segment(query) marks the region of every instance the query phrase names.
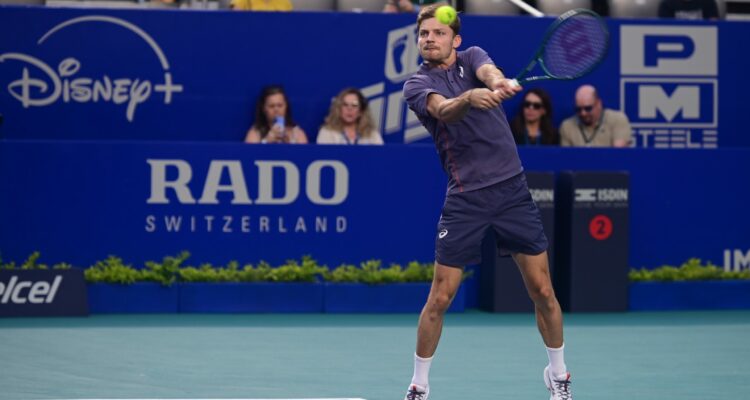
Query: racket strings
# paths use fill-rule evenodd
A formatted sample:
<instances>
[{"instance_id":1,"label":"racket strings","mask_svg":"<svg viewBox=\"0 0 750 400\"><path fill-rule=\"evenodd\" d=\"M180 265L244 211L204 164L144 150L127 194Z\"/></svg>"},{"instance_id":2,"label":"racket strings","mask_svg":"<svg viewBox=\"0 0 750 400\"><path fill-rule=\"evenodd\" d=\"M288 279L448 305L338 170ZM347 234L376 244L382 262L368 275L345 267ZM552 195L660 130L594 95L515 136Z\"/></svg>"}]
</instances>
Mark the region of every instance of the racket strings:
<instances>
[{"instance_id":1,"label":"racket strings","mask_svg":"<svg viewBox=\"0 0 750 400\"><path fill-rule=\"evenodd\" d=\"M565 79L571 79L583 75L599 63L606 53L608 46L608 32L598 18L587 14L578 14L565 20L556 28L547 41L542 59L546 70L555 77Z\"/></svg>"}]
</instances>

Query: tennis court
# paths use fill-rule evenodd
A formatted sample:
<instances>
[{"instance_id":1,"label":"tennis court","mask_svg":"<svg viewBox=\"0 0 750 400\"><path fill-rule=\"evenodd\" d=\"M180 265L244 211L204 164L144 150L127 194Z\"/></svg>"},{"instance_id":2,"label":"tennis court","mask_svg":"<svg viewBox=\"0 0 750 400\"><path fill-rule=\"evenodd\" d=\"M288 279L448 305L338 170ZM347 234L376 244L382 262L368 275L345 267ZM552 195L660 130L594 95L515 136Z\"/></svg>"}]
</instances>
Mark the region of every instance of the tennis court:
<instances>
[{"instance_id":1,"label":"tennis court","mask_svg":"<svg viewBox=\"0 0 750 400\"><path fill-rule=\"evenodd\" d=\"M417 315L256 315L97 315L86 318L0 319L0 351L4 369L0 377L0 399L166 399L171 398L212 399L236 398L259 399L360 398L370 400L401 399L411 376ZM742 399L750 392L748 375L750 311L587 314L566 315L566 359L573 374L575 399L701 399ZM475 312L448 315L442 340L431 372L431 399L546 399L548 395L540 377L547 360L531 314L496 314Z\"/></svg>"}]
</instances>

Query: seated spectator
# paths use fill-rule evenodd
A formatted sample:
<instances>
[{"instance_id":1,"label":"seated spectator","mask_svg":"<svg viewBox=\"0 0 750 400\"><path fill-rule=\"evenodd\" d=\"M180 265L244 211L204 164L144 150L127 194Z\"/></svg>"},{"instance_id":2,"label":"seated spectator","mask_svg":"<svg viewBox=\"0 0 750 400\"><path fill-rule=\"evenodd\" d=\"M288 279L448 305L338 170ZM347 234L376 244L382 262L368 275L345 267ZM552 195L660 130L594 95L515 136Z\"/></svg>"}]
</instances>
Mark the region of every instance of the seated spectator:
<instances>
[{"instance_id":1,"label":"seated spectator","mask_svg":"<svg viewBox=\"0 0 750 400\"><path fill-rule=\"evenodd\" d=\"M562 146L605 147L627 147L631 144L632 130L628 118L624 113L610 109L604 109L603 104L595 88L590 85L583 85L577 91L575 97L576 115L565 120L560 127L560 142Z\"/></svg>"},{"instance_id":2,"label":"seated spectator","mask_svg":"<svg viewBox=\"0 0 750 400\"><path fill-rule=\"evenodd\" d=\"M662 0L659 6L658 16L662 18L671 18L691 20L717 20L719 17L718 7L715 0Z\"/></svg>"},{"instance_id":3,"label":"seated spectator","mask_svg":"<svg viewBox=\"0 0 750 400\"><path fill-rule=\"evenodd\" d=\"M522 107L521 111L517 113L511 124L511 128L517 145L555 145L559 144L558 136L552 121L552 107L549 95L543 89L535 88L528 91L523 98Z\"/></svg>"},{"instance_id":4,"label":"seated spectator","mask_svg":"<svg viewBox=\"0 0 750 400\"><path fill-rule=\"evenodd\" d=\"M292 11L293 6L290 0L231 0L230 8L235 10L252 11Z\"/></svg>"},{"instance_id":5,"label":"seated spectator","mask_svg":"<svg viewBox=\"0 0 750 400\"><path fill-rule=\"evenodd\" d=\"M435 4L444 5L449 5L448 1L440 0L386 0L383 12L388 13L397 13L401 12L412 13L418 13L421 7L427 5Z\"/></svg>"},{"instance_id":6,"label":"seated spectator","mask_svg":"<svg viewBox=\"0 0 750 400\"><path fill-rule=\"evenodd\" d=\"M308 143L307 137L304 131L294 122L291 109L286 94L281 86L268 86L263 89L256 104L255 119L253 125L248 132L245 139L245 143L279 143L302 144Z\"/></svg>"},{"instance_id":7,"label":"seated spectator","mask_svg":"<svg viewBox=\"0 0 750 400\"><path fill-rule=\"evenodd\" d=\"M333 101L324 123L317 136L317 144L336 144L383 145L382 137L375 127L371 116L369 112L367 100L357 88L346 88L339 93Z\"/></svg>"}]
</instances>

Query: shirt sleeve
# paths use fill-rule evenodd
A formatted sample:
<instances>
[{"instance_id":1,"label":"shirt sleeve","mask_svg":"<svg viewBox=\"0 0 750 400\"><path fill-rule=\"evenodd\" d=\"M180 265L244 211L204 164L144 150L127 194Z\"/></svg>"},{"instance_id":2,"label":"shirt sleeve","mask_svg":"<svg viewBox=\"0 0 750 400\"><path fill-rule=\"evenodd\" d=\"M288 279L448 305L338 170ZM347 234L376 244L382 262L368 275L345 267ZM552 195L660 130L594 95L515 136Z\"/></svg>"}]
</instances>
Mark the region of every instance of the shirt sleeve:
<instances>
[{"instance_id":1,"label":"shirt sleeve","mask_svg":"<svg viewBox=\"0 0 750 400\"><path fill-rule=\"evenodd\" d=\"M613 136L614 140L624 140L628 143L630 143L632 135L632 130L631 126L627 117L624 113L620 112L612 112L612 125L614 129Z\"/></svg>"},{"instance_id":2,"label":"shirt sleeve","mask_svg":"<svg viewBox=\"0 0 750 400\"><path fill-rule=\"evenodd\" d=\"M565 147L570 147L574 145L571 139L572 130L571 132L572 125L569 120L565 120L561 125L559 130L560 138L560 146Z\"/></svg>"},{"instance_id":3,"label":"shirt sleeve","mask_svg":"<svg viewBox=\"0 0 750 400\"><path fill-rule=\"evenodd\" d=\"M321 128L317 136L316 141L317 144L336 144L336 143L333 136L331 131L330 130L325 128Z\"/></svg>"},{"instance_id":4,"label":"shirt sleeve","mask_svg":"<svg viewBox=\"0 0 750 400\"><path fill-rule=\"evenodd\" d=\"M436 93L443 95L437 90L431 87L428 82L429 78L425 76L417 75L409 79L404 85L403 93L406 101L410 109L418 115L425 116L430 116L427 107L427 99L430 93Z\"/></svg>"},{"instance_id":5,"label":"shirt sleeve","mask_svg":"<svg viewBox=\"0 0 750 400\"><path fill-rule=\"evenodd\" d=\"M378 145L383 145L384 143L382 136L377 130L373 130L371 134L371 144Z\"/></svg>"},{"instance_id":6,"label":"shirt sleeve","mask_svg":"<svg viewBox=\"0 0 750 400\"><path fill-rule=\"evenodd\" d=\"M469 65L472 71L476 72L478 68L483 65L488 64L495 65L494 61L491 58L486 51L481 48L476 46L472 46L465 51L467 64ZM498 69L502 70L499 66Z\"/></svg>"}]
</instances>

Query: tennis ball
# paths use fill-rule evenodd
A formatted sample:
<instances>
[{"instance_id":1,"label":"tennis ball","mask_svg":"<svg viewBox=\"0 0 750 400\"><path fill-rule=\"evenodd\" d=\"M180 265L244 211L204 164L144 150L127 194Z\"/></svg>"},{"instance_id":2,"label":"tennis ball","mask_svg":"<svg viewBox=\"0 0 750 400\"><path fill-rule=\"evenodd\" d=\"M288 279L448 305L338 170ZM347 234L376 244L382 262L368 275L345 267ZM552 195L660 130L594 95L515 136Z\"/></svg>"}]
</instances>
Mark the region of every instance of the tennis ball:
<instances>
[{"instance_id":1,"label":"tennis ball","mask_svg":"<svg viewBox=\"0 0 750 400\"><path fill-rule=\"evenodd\" d=\"M449 25L455 21L457 15L456 11L452 6L445 5L438 8L435 12L436 19L443 24Z\"/></svg>"}]
</instances>

